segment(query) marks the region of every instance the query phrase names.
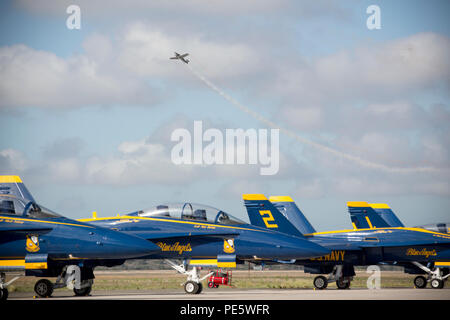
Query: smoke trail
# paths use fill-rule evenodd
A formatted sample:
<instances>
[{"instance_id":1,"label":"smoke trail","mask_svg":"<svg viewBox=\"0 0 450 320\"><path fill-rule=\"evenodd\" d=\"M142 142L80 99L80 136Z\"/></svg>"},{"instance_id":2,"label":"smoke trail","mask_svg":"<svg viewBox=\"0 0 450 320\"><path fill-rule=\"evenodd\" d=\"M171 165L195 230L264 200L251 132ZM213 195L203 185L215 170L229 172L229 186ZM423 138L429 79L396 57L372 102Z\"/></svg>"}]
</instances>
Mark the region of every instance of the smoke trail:
<instances>
[{"instance_id":1,"label":"smoke trail","mask_svg":"<svg viewBox=\"0 0 450 320\"><path fill-rule=\"evenodd\" d=\"M344 159L349 160L362 166L367 168L376 169L388 172L403 173L414 173L431 172L433 173L443 171L442 169L431 167L393 167L378 163L366 160L360 157L351 155L318 143L303 137L288 129L281 127L254 111L243 105L227 94L220 89L207 79L190 65L186 63L186 65L192 73L209 87L242 111L248 114L257 120L264 123L272 128L278 129L299 142L313 147L322 151Z\"/></svg>"}]
</instances>

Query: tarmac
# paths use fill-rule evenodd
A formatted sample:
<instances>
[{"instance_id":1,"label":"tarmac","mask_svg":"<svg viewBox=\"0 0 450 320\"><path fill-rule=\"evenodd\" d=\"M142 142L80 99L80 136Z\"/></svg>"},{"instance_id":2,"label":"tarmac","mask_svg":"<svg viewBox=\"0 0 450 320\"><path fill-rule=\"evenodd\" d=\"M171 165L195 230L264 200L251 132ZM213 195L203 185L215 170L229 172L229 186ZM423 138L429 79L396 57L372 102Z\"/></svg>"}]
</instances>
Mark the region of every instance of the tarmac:
<instances>
[{"instance_id":1,"label":"tarmac","mask_svg":"<svg viewBox=\"0 0 450 320\"><path fill-rule=\"evenodd\" d=\"M73 296L72 292L68 290L55 290L51 298L40 298L32 295L35 293L11 292L8 300L52 300L56 301L67 300L223 300L307 300L450 300L450 288L439 289L387 288L368 290L370 289L355 289L341 290L330 288L325 290L303 289L221 289L222 288L214 289L204 288L202 293L197 295L187 294L182 290L168 289L164 289L149 291L109 291L93 290L90 296L82 297Z\"/></svg>"}]
</instances>

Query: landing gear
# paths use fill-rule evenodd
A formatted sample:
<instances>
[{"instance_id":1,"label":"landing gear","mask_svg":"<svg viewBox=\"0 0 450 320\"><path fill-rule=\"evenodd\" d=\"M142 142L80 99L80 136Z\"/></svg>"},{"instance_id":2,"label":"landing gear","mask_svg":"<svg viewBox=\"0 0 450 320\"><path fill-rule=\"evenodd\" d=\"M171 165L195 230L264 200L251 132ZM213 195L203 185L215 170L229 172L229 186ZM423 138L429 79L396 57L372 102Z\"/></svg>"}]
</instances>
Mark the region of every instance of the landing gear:
<instances>
[{"instance_id":1,"label":"landing gear","mask_svg":"<svg viewBox=\"0 0 450 320\"><path fill-rule=\"evenodd\" d=\"M322 276L318 276L314 278L313 283L315 288L321 290L325 289L327 287L328 283L328 279L326 277Z\"/></svg>"},{"instance_id":2,"label":"landing gear","mask_svg":"<svg viewBox=\"0 0 450 320\"><path fill-rule=\"evenodd\" d=\"M191 294L199 294L202 292L203 286L201 282L212 274L213 272L208 273L205 277L200 278L200 267L194 267L189 271L187 270L188 266L186 264L178 265L173 262L169 260L163 260L167 263L179 273L187 275L187 280L184 285L184 289L186 293Z\"/></svg>"},{"instance_id":3,"label":"landing gear","mask_svg":"<svg viewBox=\"0 0 450 320\"><path fill-rule=\"evenodd\" d=\"M336 284L339 290L340 289L348 289L350 287L351 281L344 278L344 277L340 278L342 279L336 280Z\"/></svg>"},{"instance_id":4,"label":"landing gear","mask_svg":"<svg viewBox=\"0 0 450 320\"><path fill-rule=\"evenodd\" d=\"M73 288L74 294L77 296L88 296L90 293L92 289L92 285L85 287L81 289Z\"/></svg>"},{"instance_id":5,"label":"landing gear","mask_svg":"<svg viewBox=\"0 0 450 320\"><path fill-rule=\"evenodd\" d=\"M7 287L12 283L21 277L18 277L20 276L15 277L11 280L7 282L5 282L6 280L6 276L4 272L1 272L0 275L0 301L6 301L8 297L9 293Z\"/></svg>"},{"instance_id":6,"label":"landing gear","mask_svg":"<svg viewBox=\"0 0 450 320\"><path fill-rule=\"evenodd\" d=\"M34 289L35 293L41 297L45 297L46 298L51 296L54 288L52 283L48 280L46 279L42 279L38 281L37 281L34 287Z\"/></svg>"},{"instance_id":7,"label":"landing gear","mask_svg":"<svg viewBox=\"0 0 450 320\"><path fill-rule=\"evenodd\" d=\"M189 294L200 294L203 288L203 287L201 282L197 283L193 281L187 281L184 285L185 292Z\"/></svg>"},{"instance_id":8,"label":"landing gear","mask_svg":"<svg viewBox=\"0 0 450 320\"><path fill-rule=\"evenodd\" d=\"M427 279L423 276L417 276L414 280L414 284L416 288L425 288L427 283L430 282L431 287L435 289L441 289L444 287L445 283L450 275L448 272L439 267L431 269L417 262L411 262L416 266L427 273L428 277Z\"/></svg>"},{"instance_id":9,"label":"landing gear","mask_svg":"<svg viewBox=\"0 0 450 320\"><path fill-rule=\"evenodd\" d=\"M8 291L5 287L4 289L0 289L0 301L6 301L8 297Z\"/></svg>"},{"instance_id":10,"label":"landing gear","mask_svg":"<svg viewBox=\"0 0 450 320\"><path fill-rule=\"evenodd\" d=\"M314 278L313 283L316 289L322 290L327 288L328 283L335 281L338 289L348 289L350 286L352 278L353 280L354 271L352 266L348 267L343 265L336 265L333 270L328 276L328 278L324 276L318 276Z\"/></svg>"},{"instance_id":11,"label":"landing gear","mask_svg":"<svg viewBox=\"0 0 450 320\"><path fill-rule=\"evenodd\" d=\"M61 273L58 277L55 283L53 283L46 279L42 279L38 281L35 285L34 290L38 296L43 297L51 297L54 289L66 287L73 290L76 296L85 296L89 295L92 289L94 275L93 274L93 270L89 268L81 268L75 265L70 265L63 268Z\"/></svg>"},{"instance_id":12,"label":"landing gear","mask_svg":"<svg viewBox=\"0 0 450 320\"><path fill-rule=\"evenodd\" d=\"M414 280L414 284L415 288L422 289L422 288L426 288L427 283L427 279L425 277L421 276L416 276Z\"/></svg>"},{"instance_id":13,"label":"landing gear","mask_svg":"<svg viewBox=\"0 0 450 320\"><path fill-rule=\"evenodd\" d=\"M437 289L442 289L444 286L444 280L436 279L432 279L430 283L432 288Z\"/></svg>"}]
</instances>

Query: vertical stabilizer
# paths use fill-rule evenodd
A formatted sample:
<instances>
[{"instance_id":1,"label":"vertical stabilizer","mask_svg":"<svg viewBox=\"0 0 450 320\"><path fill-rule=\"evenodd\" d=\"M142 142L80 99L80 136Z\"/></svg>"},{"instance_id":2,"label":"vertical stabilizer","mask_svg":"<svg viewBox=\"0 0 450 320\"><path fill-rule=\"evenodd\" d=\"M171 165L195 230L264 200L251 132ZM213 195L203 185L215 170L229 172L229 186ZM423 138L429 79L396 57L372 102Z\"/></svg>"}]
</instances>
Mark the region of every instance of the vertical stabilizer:
<instances>
[{"instance_id":1,"label":"vertical stabilizer","mask_svg":"<svg viewBox=\"0 0 450 320\"><path fill-rule=\"evenodd\" d=\"M315 233L316 231L301 211L291 197L287 196L271 196L269 199L272 203L292 224L303 234L308 234Z\"/></svg>"},{"instance_id":2,"label":"vertical stabilizer","mask_svg":"<svg viewBox=\"0 0 450 320\"><path fill-rule=\"evenodd\" d=\"M381 203L371 203L370 205L383 220L387 223L389 227L404 227L404 225L403 224L387 204Z\"/></svg>"},{"instance_id":3,"label":"vertical stabilizer","mask_svg":"<svg viewBox=\"0 0 450 320\"><path fill-rule=\"evenodd\" d=\"M301 232L284 216L281 213L264 195L260 194L244 194L243 196L244 204L247 210L251 224L264 228L285 233L292 235L298 236L302 236Z\"/></svg>"},{"instance_id":4,"label":"vertical stabilizer","mask_svg":"<svg viewBox=\"0 0 450 320\"><path fill-rule=\"evenodd\" d=\"M390 227L386 221L382 219L380 215L366 202L358 201L354 201L350 202L347 202L348 210L350 214L353 225L355 229L360 229L371 228L369 229L377 228Z\"/></svg>"},{"instance_id":5,"label":"vertical stabilizer","mask_svg":"<svg viewBox=\"0 0 450 320\"><path fill-rule=\"evenodd\" d=\"M35 201L31 194L26 187L19 176L11 175L2 175L0 178L0 194L10 195L21 198L31 201L35 202Z\"/></svg>"}]
</instances>

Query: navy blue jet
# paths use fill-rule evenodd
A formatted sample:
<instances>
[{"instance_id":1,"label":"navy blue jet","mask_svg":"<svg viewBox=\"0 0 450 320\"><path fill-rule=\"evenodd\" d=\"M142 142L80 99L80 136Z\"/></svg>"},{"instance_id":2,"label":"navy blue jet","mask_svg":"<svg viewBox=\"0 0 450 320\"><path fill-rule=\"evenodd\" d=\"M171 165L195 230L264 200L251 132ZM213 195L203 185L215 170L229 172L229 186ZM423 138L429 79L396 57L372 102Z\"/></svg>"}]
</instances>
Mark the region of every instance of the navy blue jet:
<instances>
[{"instance_id":1,"label":"navy blue jet","mask_svg":"<svg viewBox=\"0 0 450 320\"><path fill-rule=\"evenodd\" d=\"M374 210L359 210L349 207L349 211L352 222L355 229L374 228L404 228L405 226L392 210L388 204L384 203L370 203L369 206ZM438 288L443 285L439 280L445 281L450 273L450 261L437 261L425 264L418 259L418 261L406 262L394 262L394 264L404 267L405 273L414 274L418 274L413 281L416 288L425 288L429 282L433 288ZM412 227L415 229L423 229L443 234L449 234L449 223L438 223ZM427 277L422 276L426 273Z\"/></svg>"},{"instance_id":2,"label":"navy blue jet","mask_svg":"<svg viewBox=\"0 0 450 320\"><path fill-rule=\"evenodd\" d=\"M0 176L0 300L6 300L8 296L8 285L19 278L18 276L7 282L5 272L23 273L27 276L48 277L59 277L55 284L46 279L38 280L34 288L40 297L50 297L54 288L68 287L74 290L75 295L88 295L91 290L94 278L93 269L97 266L113 266L122 264L126 259L138 257L161 251L159 247L149 242L137 237L84 223L64 217L36 203L28 190L18 176Z\"/></svg>"},{"instance_id":3,"label":"navy blue jet","mask_svg":"<svg viewBox=\"0 0 450 320\"><path fill-rule=\"evenodd\" d=\"M384 227L405 227L401 220L397 217L388 204L384 203L369 203L370 206L374 211L381 219L380 221L376 216L371 219L372 212L354 211L349 209L350 216L355 229L365 228L369 227L368 221L374 220L376 222L371 222L372 226L377 228ZM450 233L450 223L437 223L433 224L429 224L418 226L412 228L420 228L436 232L443 233Z\"/></svg>"},{"instance_id":4,"label":"navy blue jet","mask_svg":"<svg viewBox=\"0 0 450 320\"><path fill-rule=\"evenodd\" d=\"M290 235L250 225L221 210L209 206L187 202L183 203L162 204L147 210L136 211L126 215L102 218L82 219L82 221L141 237L158 246L162 250L143 258L148 259L163 259L178 272L187 275L187 280L184 286L186 293L197 294L202 290L202 280L209 276L200 277L200 267L214 267L235 268L236 264L243 263L248 260L255 261L270 261L274 259L303 259L319 257L329 253L328 249L307 240L300 234ZM178 265L170 259L184 260L182 265ZM189 266L194 267L190 271ZM256 199L250 196L249 199Z\"/></svg>"},{"instance_id":5,"label":"navy blue jet","mask_svg":"<svg viewBox=\"0 0 450 320\"><path fill-rule=\"evenodd\" d=\"M269 228L293 235L300 233L304 234L305 238L331 250L331 253L318 258L292 260L288 261L276 260L277 263L287 263L303 265L305 272L315 274L329 274L328 278L321 275L314 278L314 286L318 289L325 289L329 282L336 281L338 289L346 289L355 275L354 265L364 266L382 263L389 264L411 263L425 265L431 268L436 265L450 261L450 234L436 232L420 228L390 227L375 227L380 221L381 217L375 214L371 219L366 220L368 228L320 232L316 231L301 212L290 197L272 197L268 200L246 200L248 195L244 195L244 201L251 223L257 226ZM367 202L348 202L349 210L354 213L359 212L368 212L373 213L373 209ZM434 274L431 284L433 288L442 288L448 275L440 273L439 275Z\"/></svg>"}]
</instances>

